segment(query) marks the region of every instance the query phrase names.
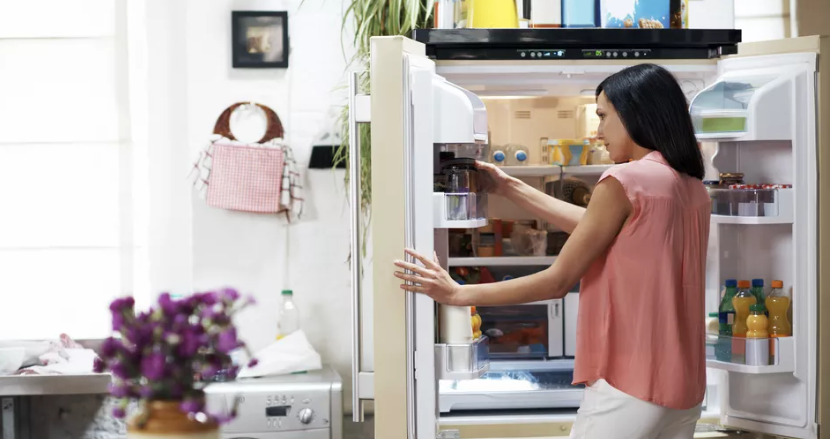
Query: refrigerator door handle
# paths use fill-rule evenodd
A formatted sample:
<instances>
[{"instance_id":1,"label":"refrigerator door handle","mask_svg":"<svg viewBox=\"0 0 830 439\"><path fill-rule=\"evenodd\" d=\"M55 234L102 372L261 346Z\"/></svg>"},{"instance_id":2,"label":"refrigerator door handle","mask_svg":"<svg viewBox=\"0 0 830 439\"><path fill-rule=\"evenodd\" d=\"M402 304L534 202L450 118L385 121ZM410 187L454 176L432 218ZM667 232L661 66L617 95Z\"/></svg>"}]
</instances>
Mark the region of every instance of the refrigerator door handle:
<instances>
[{"instance_id":1,"label":"refrigerator door handle","mask_svg":"<svg viewBox=\"0 0 830 439\"><path fill-rule=\"evenodd\" d=\"M361 387L361 381L366 381L366 373L361 380L361 342L362 338L361 327L361 242L360 237L361 207L360 184L360 156L359 123L370 123L370 97L365 95L358 95L359 87L359 72L352 72L349 79L349 195L351 208L350 213L350 241L351 255L350 260L351 282L352 358L352 409L354 422L364 422L364 400L361 396L373 393L373 389L364 389L366 383Z\"/></svg>"}]
</instances>

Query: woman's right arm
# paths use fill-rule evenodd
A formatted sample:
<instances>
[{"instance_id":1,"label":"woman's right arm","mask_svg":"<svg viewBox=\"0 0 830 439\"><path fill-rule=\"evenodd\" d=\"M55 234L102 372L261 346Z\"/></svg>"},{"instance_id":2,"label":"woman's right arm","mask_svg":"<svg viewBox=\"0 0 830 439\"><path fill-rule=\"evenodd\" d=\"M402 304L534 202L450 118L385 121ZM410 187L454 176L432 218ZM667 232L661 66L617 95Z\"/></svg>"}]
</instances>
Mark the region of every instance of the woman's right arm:
<instances>
[{"instance_id":1,"label":"woman's right arm","mask_svg":"<svg viewBox=\"0 0 830 439\"><path fill-rule=\"evenodd\" d=\"M507 175L500 169L492 164L484 162L477 162L478 168L487 172L494 184L493 192L498 195L504 196L522 208L552 224L570 235L585 213L586 209L552 197L517 179Z\"/></svg>"}]
</instances>

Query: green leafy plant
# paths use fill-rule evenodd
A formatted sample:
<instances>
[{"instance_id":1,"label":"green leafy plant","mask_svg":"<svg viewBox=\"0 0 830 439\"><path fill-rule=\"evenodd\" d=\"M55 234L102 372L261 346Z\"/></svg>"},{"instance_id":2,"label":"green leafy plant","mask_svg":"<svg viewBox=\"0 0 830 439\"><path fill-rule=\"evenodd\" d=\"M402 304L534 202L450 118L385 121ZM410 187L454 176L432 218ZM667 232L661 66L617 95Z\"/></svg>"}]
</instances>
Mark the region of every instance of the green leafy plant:
<instances>
[{"instance_id":1,"label":"green leafy plant","mask_svg":"<svg viewBox=\"0 0 830 439\"><path fill-rule=\"evenodd\" d=\"M364 73L360 75L359 85L362 93L369 93L370 79L368 69L371 46L370 37L381 36L409 36L414 29L431 27L433 12L433 0L351 0L344 16L341 29L345 40L346 34L350 29L354 30L353 44L355 48L355 52L346 69L364 68ZM371 198L371 141L369 125L359 125L358 137L361 149L360 178L361 193L360 198L360 210L369 218ZM335 165L345 163L349 168L349 142L348 105L345 105L340 115L341 143L336 149L334 155ZM346 173L347 184L350 173Z\"/></svg>"}]
</instances>

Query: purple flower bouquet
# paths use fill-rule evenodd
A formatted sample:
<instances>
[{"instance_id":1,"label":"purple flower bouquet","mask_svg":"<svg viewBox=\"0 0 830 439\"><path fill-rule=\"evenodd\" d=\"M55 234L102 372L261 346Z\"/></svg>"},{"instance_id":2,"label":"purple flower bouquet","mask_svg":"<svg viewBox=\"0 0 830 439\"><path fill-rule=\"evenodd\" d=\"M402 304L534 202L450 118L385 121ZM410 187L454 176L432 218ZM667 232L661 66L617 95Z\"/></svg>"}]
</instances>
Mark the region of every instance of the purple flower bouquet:
<instances>
[{"instance_id":1,"label":"purple flower bouquet","mask_svg":"<svg viewBox=\"0 0 830 439\"><path fill-rule=\"evenodd\" d=\"M130 399L145 402L150 400L179 401L181 410L190 415L208 416L220 423L229 421L235 414L235 407L229 414L213 415L205 413L205 399L200 379L211 380L222 371L229 380L235 378L239 368L231 361L230 352L241 348L247 350L246 346L238 337L231 318L244 307L253 303L252 299L241 301L239 293L231 288L217 292L198 293L175 301L167 292L160 295L156 306L145 312L135 313L133 297L117 299L110 304L113 329L116 335L105 340L101 348L101 358L95 359L94 372L100 373L109 370L113 376L110 394L120 400L112 412L114 416L123 418ZM257 360L251 360L251 367Z\"/></svg>"}]
</instances>

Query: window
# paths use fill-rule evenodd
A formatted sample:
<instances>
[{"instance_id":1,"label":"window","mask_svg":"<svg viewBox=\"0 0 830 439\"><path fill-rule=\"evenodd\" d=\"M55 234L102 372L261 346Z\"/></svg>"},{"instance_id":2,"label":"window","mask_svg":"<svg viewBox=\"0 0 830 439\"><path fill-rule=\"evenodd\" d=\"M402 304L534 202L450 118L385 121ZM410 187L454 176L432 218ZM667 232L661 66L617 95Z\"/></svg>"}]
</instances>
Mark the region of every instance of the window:
<instances>
[{"instance_id":1,"label":"window","mask_svg":"<svg viewBox=\"0 0 830 439\"><path fill-rule=\"evenodd\" d=\"M108 303L116 296L145 293L146 277L145 177L144 152L132 142L130 116L126 6L126 0L85 0L79 1L46 0L35 2L0 2L0 298L0 339L55 339L63 332L76 339L102 338L110 333Z\"/></svg>"}]
</instances>

